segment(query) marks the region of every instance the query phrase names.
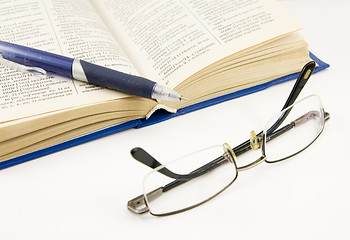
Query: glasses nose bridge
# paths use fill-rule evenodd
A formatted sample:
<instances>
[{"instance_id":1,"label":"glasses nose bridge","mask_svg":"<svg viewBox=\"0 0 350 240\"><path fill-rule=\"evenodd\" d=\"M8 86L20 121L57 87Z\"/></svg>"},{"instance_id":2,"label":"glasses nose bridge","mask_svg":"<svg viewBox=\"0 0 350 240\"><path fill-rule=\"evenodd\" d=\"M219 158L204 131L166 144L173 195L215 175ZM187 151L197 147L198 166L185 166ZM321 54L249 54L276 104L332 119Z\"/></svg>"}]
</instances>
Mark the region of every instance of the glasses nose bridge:
<instances>
[{"instance_id":1,"label":"glasses nose bridge","mask_svg":"<svg viewBox=\"0 0 350 240\"><path fill-rule=\"evenodd\" d=\"M260 158L253 162L247 165L239 167L237 167L237 171L239 172L247 170L252 168L258 165L262 162L265 161L266 157L267 156L261 156Z\"/></svg>"},{"instance_id":2,"label":"glasses nose bridge","mask_svg":"<svg viewBox=\"0 0 350 240\"><path fill-rule=\"evenodd\" d=\"M239 167L237 167L237 171L244 171L252 168L258 165L266 159L265 150L265 134L262 132L258 134L255 134L255 132L251 130L249 143L251 152L252 150L255 151L261 149L262 151L262 156L258 159L246 165Z\"/></svg>"}]
</instances>

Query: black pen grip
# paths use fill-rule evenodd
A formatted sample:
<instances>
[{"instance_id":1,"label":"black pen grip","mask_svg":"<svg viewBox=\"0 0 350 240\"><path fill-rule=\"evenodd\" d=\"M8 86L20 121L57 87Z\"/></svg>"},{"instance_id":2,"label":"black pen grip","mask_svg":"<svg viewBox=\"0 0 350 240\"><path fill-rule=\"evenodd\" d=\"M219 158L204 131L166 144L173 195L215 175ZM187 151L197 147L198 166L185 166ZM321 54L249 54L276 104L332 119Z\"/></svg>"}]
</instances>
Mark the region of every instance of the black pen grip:
<instances>
[{"instance_id":1,"label":"black pen grip","mask_svg":"<svg viewBox=\"0 0 350 240\"><path fill-rule=\"evenodd\" d=\"M84 71L86 77L89 83L103 87L115 90L129 94L147 98L151 98L155 82L142 77L137 76L128 74L111 69L80 60L81 65Z\"/></svg>"}]
</instances>

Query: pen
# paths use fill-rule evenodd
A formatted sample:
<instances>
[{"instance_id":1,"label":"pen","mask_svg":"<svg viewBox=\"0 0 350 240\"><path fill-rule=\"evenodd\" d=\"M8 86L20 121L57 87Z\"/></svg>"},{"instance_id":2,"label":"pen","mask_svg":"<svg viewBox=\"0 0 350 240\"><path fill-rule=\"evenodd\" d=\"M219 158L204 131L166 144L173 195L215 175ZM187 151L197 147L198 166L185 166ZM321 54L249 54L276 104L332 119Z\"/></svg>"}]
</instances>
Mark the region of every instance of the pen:
<instances>
[{"instance_id":1,"label":"pen","mask_svg":"<svg viewBox=\"0 0 350 240\"><path fill-rule=\"evenodd\" d=\"M74 79L97 85L129 94L141 97L163 100L175 101L179 101L183 100L182 95L173 90L148 79L141 77L124 73L84 61L84 60L75 59L23 46L2 41L0 41L0 53L3 59L22 65L31 67L40 72L48 71ZM42 69L45 71L39 71Z\"/></svg>"}]
</instances>

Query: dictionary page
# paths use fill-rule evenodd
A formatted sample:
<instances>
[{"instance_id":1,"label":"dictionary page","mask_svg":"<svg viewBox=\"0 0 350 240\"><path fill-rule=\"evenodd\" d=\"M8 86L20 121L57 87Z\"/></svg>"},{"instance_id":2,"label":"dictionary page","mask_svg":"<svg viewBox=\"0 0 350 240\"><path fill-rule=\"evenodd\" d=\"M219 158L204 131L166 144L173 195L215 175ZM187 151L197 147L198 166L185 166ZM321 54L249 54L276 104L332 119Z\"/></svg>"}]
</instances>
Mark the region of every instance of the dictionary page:
<instances>
[{"instance_id":1,"label":"dictionary page","mask_svg":"<svg viewBox=\"0 0 350 240\"><path fill-rule=\"evenodd\" d=\"M120 71L137 75L138 73L126 55L108 30L91 4L88 0L0 0L0 40L35 48L74 58L78 58L115 69ZM129 96L115 91L108 90L81 82L62 77L44 76L33 76L16 71L0 65L0 123L12 120L68 108L91 104Z\"/></svg>"},{"instance_id":2,"label":"dictionary page","mask_svg":"<svg viewBox=\"0 0 350 240\"><path fill-rule=\"evenodd\" d=\"M197 0L109 0L103 1L91 0L113 34L141 74L173 89L186 79L200 70L228 56L258 45L263 44L300 29L299 23L275 0L236 0L232 1L220 0L205 1Z\"/></svg>"}]
</instances>

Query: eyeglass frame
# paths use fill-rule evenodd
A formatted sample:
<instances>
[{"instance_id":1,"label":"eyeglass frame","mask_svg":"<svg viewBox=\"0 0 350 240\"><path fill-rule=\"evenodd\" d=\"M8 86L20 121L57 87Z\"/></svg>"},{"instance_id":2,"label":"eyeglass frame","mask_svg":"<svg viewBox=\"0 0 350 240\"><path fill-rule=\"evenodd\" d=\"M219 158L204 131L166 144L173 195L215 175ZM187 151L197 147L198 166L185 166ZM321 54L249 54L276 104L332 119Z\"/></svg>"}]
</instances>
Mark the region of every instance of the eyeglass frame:
<instances>
[{"instance_id":1,"label":"eyeglass frame","mask_svg":"<svg viewBox=\"0 0 350 240\"><path fill-rule=\"evenodd\" d=\"M262 162L271 163L280 162L296 155L308 148L320 135L323 131L324 125L314 140L301 150L285 158L275 161L268 161L265 152L265 146L267 142L277 137L287 131L291 129L286 126L276 131L276 130L288 116L293 107L293 105L306 83L309 79L316 67L316 63L314 61L310 61L303 67L287 100L281 111L283 113L280 117L267 131L263 131L258 134L251 132L251 139L244 142L232 149L226 142L224 145L224 154L205 165L195 170L188 174L183 175L172 172L159 162L143 149L138 147L131 150L131 154L133 158L168 177L175 179L174 181L166 185L166 191L163 186L148 193L143 194L129 201L127 205L128 209L135 213L140 214L149 211L148 205L148 201L156 197L160 194L186 182L202 175L214 168L221 165L217 162L225 159L225 154L235 166L236 174L233 180L224 188L212 196L200 202L189 207L162 214L155 214L150 211L151 214L157 216L167 216L183 212L194 208L207 202L223 192L234 183L238 176L238 172L246 170L258 165ZM246 165L237 168L236 158L240 155L252 149L262 149L262 156L258 159ZM327 122L330 118L330 114L322 109L324 116L324 122ZM140 205L146 206L142 208L137 207Z\"/></svg>"}]
</instances>

